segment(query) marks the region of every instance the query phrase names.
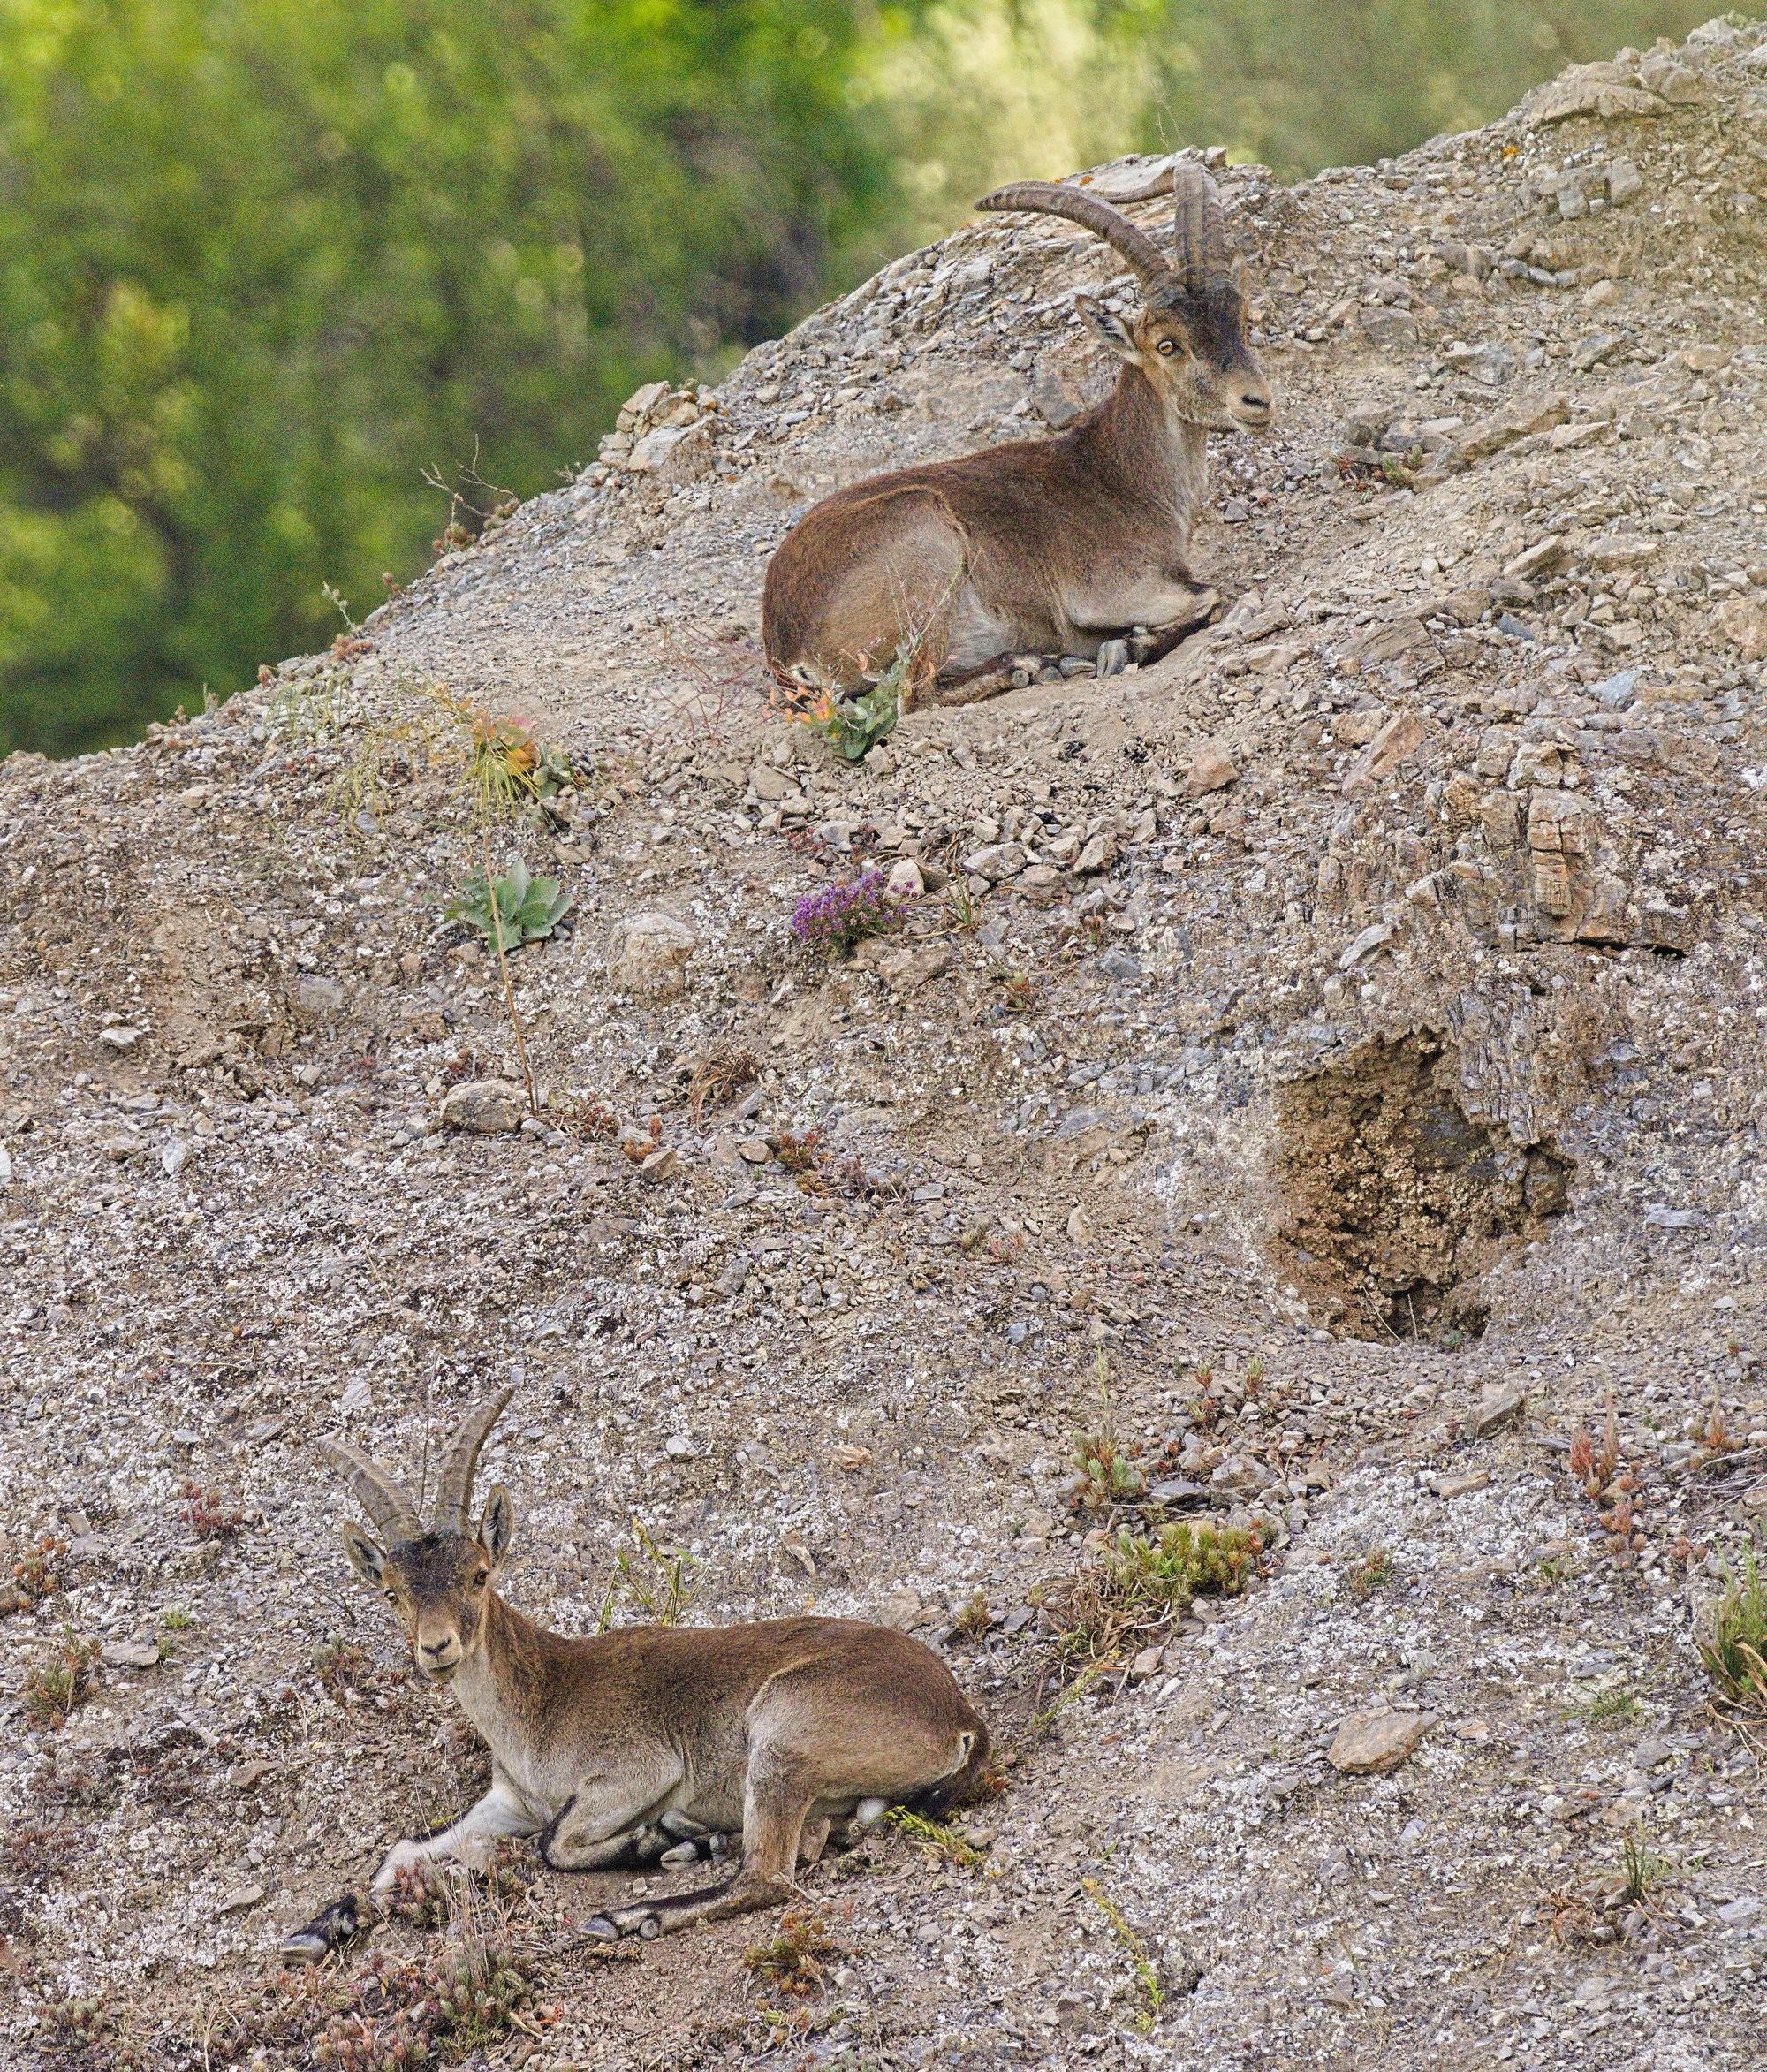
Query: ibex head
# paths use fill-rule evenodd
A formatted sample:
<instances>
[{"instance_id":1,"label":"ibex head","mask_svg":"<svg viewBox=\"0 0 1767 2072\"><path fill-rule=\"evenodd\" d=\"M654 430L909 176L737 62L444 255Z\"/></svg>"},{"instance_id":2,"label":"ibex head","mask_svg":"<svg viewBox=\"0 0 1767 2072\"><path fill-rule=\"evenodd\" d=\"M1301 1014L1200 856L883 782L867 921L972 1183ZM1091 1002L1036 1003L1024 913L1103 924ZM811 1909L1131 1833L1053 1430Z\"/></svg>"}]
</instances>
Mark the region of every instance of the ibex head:
<instances>
[{"instance_id":1,"label":"ibex head","mask_svg":"<svg viewBox=\"0 0 1767 2072\"><path fill-rule=\"evenodd\" d=\"M317 1442L342 1469L380 1537L347 1521L341 1529L352 1566L391 1605L421 1674L445 1682L473 1655L482 1640L484 1613L492 1577L506 1555L513 1533L512 1500L501 1484L491 1491L475 1530L470 1522L472 1486L480 1449L513 1392L508 1391L475 1408L460 1428L443 1467L435 1523L426 1529L409 1499L390 1476L353 1446L337 1438Z\"/></svg>"},{"instance_id":2,"label":"ibex head","mask_svg":"<svg viewBox=\"0 0 1767 2072\"><path fill-rule=\"evenodd\" d=\"M1229 253L1218 194L1210 177L1194 162L1183 162L1175 171L1174 263L1167 262L1150 239L1115 208L1082 190L1050 183L1022 182L1003 187L976 203L980 210L1046 212L1081 224L1111 243L1130 264L1142 288L1143 307L1126 323L1084 295L1075 301L1083 320L1112 353L1140 369L1176 416L1206 429L1260 430L1270 422L1270 390L1245 337L1245 303Z\"/></svg>"}]
</instances>

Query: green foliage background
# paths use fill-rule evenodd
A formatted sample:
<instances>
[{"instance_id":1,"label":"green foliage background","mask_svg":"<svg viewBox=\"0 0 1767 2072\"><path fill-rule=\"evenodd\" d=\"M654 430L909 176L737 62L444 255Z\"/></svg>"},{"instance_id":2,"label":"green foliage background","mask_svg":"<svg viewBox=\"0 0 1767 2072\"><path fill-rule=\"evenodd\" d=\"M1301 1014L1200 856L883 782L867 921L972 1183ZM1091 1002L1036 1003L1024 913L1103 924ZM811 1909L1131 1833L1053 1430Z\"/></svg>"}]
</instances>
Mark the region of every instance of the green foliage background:
<instances>
[{"instance_id":1,"label":"green foliage background","mask_svg":"<svg viewBox=\"0 0 1767 2072\"><path fill-rule=\"evenodd\" d=\"M960 222L975 195L1009 176L1058 174L1133 148L1220 140L1288 174L1381 154L1490 117L1561 63L1687 30L1705 8L1612 0L0 0L0 753L25 745L62 753L130 737L148 719L250 681L258 663L325 642L337 626L328 581L360 611L423 565L449 507L429 476L534 495L582 463L630 388L653 376L709 375L910 243Z\"/></svg>"}]
</instances>

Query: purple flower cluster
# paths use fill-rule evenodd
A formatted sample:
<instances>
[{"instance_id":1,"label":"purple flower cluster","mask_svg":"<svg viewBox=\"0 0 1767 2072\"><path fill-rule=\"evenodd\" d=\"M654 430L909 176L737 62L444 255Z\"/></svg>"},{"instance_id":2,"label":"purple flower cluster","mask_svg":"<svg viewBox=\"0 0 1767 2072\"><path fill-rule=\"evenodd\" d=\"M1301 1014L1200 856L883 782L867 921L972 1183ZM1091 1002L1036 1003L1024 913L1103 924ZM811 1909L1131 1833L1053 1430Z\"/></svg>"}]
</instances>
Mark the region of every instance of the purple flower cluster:
<instances>
[{"instance_id":1,"label":"purple flower cluster","mask_svg":"<svg viewBox=\"0 0 1767 2072\"><path fill-rule=\"evenodd\" d=\"M899 915L896 904L889 897L884 873L868 869L856 880L836 883L798 901L791 923L792 933L807 946L839 950L891 926Z\"/></svg>"}]
</instances>

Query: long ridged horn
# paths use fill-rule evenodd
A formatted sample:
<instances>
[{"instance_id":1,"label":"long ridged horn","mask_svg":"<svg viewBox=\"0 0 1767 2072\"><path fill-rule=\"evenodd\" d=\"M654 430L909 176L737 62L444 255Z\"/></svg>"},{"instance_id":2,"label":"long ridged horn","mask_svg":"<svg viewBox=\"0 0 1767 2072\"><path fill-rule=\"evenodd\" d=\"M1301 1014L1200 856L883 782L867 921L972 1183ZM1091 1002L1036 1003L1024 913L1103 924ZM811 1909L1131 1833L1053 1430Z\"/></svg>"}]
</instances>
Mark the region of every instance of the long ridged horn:
<instances>
[{"instance_id":1,"label":"long ridged horn","mask_svg":"<svg viewBox=\"0 0 1767 2072\"><path fill-rule=\"evenodd\" d=\"M1168 278L1172 269L1149 238L1109 203L1083 191L1053 183L1028 181L1008 185L981 199L975 205L979 210L1048 213L1079 224L1111 244L1128 262L1145 291Z\"/></svg>"},{"instance_id":2,"label":"long ridged horn","mask_svg":"<svg viewBox=\"0 0 1767 2072\"><path fill-rule=\"evenodd\" d=\"M442 1472L436 1515L436 1529L466 1532L471 1530L469 1518L473 1482L481 1449L490 1431L512 1396L513 1389L507 1389L499 1395L487 1400L469 1415L455 1439Z\"/></svg>"},{"instance_id":3,"label":"long ridged horn","mask_svg":"<svg viewBox=\"0 0 1767 2072\"><path fill-rule=\"evenodd\" d=\"M339 1438L322 1438L315 1443L342 1471L357 1499L383 1537L391 1543L419 1537L423 1529L417 1511L403 1491L383 1469L353 1446Z\"/></svg>"},{"instance_id":4,"label":"long ridged horn","mask_svg":"<svg viewBox=\"0 0 1767 2072\"><path fill-rule=\"evenodd\" d=\"M1178 269L1187 288L1198 289L1227 275L1229 260L1225 226L1217 186L1203 168L1192 160L1179 163L1174 173L1174 234Z\"/></svg>"}]
</instances>

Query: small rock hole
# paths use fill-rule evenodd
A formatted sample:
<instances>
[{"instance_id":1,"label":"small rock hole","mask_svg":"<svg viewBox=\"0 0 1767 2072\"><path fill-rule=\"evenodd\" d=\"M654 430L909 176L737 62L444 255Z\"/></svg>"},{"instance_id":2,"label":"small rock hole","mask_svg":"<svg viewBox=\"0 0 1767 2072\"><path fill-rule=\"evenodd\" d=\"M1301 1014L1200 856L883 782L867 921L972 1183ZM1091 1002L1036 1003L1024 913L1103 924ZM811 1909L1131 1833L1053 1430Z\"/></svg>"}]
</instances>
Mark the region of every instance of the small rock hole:
<instances>
[{"instance_id":1,"label":"small rock hole","mask_svg":"<svg viewBox=\"0 0 1767 2072\"><path fill-rule=\"evenodd\" d=\"M1425 1031L1365 1044L1340 1063L1288 1085L1280 1099L1276 1247L1279 1265L1320 1321L1346 1334L1384 1340L1414 1339L1453 1350L1483 1334L1490 1311L1479 1282L1499 1256L1523 1245L1543 1221L1566 1211L1574 1165L1549 1139L1524 1145L1469 1117L1460 1101L1452 1057L1440 1036Z\"/></svg>"}]
</instances>

